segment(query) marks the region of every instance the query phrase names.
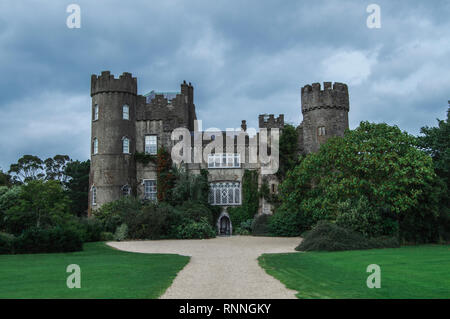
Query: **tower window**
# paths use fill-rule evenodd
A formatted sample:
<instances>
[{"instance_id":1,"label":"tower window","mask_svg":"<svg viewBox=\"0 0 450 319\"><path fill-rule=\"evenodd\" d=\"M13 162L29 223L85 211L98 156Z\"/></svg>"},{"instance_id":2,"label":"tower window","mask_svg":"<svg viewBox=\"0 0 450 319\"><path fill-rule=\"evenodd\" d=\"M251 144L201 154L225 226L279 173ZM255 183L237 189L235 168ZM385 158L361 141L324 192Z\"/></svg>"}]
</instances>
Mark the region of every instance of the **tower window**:
<instances>
[{"instance_id":1,"label":"tower window","mask_svg":"<svg viewBox=\"0 0 450 319\"><path fill-rule=\"evenodd\" d=\"M94 122L96 120L98 120L99 110L98 104L95 104L94 109L94 113L93 118Z\"/></svg>"},{"instance_id":2,"label":"tower window","mask_svg":"<svg viewBox=\"0 0 450 319\"><path fill-rule=\"evenodd\" d=\"M97 203L96 204L97 200L96 202L97 197L96 199L97 195L96 188L97 187L93 186L92 185L91 192L92 205L96 205Z\"/></svg>"},{"instance_id":3,"label":"tower window","mask_svg":"<svg viewBox=\"0 0 450 319\"><path fill-rule=\"evenodd\" d=\"M93 154L97 154L98 152L98 139L96 138L94 138L93 143Z\"/></svg>"},{"instance_id":4,"label":"tower window","mask_svg":"<svg viewBox=\"0 0 450 319\"><path fill-rule=\"evenodd\" d=\"M129 196L131 193L131 187L128 185L124 185L122 188L122 195L125 196Z\"/></svg>"},{"instance_id":5,"label":"tower window","mask_svg":"<svg viewBox=\"0 0 450 319\"><path fill-rule=\"evenodd\" d=\"M129 106L127 105L123 105L123 119L125 120L129 120Z\"/></svg>"},{"instance_id":6,"label":"tower window","mask_svg":"<svg viewBox=\"0 0 450 319\"><path fill-rule=\"evenodd\" d=\"M144 180L144 198L147 200L156 201L157 197L157 191L156 180Z\"/></svg>"},{"instance_id":7,"label":"tower window","mask_svg":"<svg viewBox=\"0 0 450 319\"><path fill-rule=\"evenodd\" d=\"M126 137L125 136L122 140L123 144L123 153L125 154L129 154L130 152L130 148L129 146L130 142L128 138Z\"/></svg>"},{"instance_id":8,"label":"tower window","mask_svg":"<svg viewBox=\"0 0 450 319\"><path fill-rule=\"evenodd\" d=\"M152 155L156 155L157 153L157 136L155 135L149 135L145 136L145 153Z\"/></svg>"},{"instance_id":9,"label":"tower window","mask_svg":"<svg viewBox=\"0 0 450 319\"><path fill-rule=\"evenodd\" d=\"M320 126L322 127L318 127L318 136L324 136L326 135L326 131L324 126Z\"/></svg>"}]
</instances>

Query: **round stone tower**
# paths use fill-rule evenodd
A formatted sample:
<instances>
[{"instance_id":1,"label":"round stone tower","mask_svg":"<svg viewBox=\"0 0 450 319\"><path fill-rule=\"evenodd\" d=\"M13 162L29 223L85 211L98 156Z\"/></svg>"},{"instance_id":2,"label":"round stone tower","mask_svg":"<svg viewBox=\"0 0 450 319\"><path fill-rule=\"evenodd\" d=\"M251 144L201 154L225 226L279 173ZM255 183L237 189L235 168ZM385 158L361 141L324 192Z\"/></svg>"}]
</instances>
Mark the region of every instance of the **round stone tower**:
<instances>
[{"instance_id":1,"label":"round stone tower","mask_svg":"<svg viewBox=\"0 0 450 319\"><path fill-rule=\"evenodd\" d=\"M136 169L133 155L136 149L135 130L137 94L137 80L129 73L124 73L117 79L107 71L103 71L100 76L92 75L91 80L92 113L91 144L91 152L90 185L88 213L98 208L103 204L116 199L123 195L136 193Z\"/></svg>"},{"instance_id":2,"label":"round stone tower","mask_svg":"<svg viewBox=\"0 0 450 319\"><path fill-rule=\"evenodd\" d=\"M332 87L332 82L324 82L324 88L322 91L320 83L316 83L304 86L301 90L301 102L303 118L302 126L303 130L303 153L317 152L322 143L332 136L343 136L345 131L349 126L348 120L349 102L348 88L346 84L335 82Z\"/></svg>"}]
</instances>

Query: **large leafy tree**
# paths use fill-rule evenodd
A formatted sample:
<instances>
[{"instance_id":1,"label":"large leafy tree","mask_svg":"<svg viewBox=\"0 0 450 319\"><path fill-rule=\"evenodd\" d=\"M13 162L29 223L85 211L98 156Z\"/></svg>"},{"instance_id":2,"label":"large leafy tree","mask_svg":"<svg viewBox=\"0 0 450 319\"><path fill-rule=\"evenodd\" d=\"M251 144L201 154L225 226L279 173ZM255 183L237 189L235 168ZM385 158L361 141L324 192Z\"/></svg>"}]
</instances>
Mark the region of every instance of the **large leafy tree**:
<instances>
[{"instance_id":1,"label":"large leafy tree","mask_svg":"<svg viewBox=\"0 0 450 319\"><path fill-rule=\"evenodd\" d=\"M422 127L420 132L424 135L418 137L419 146L432 157L436 173L442 181L441 196L439 200L440 202L440 213L438 223L441 238L445 240L450 240L450 121L450 100L447 112L447 120L438 120L438 127Z\"/></svg>"},{"instance_id":2,"label":"large leafy tree","mask_svg":"<svg viewBox=\"0 0 450 319\"><path fill-rule=\"evenodd\" d=\"M66 187L66 192L70 200L70 209L71 213L75 215L82 216L87 215L88 201L89 184L90 162L89 160L85 161L80 161L72 161L67 163L64 170L64 176L66 176L64 183L65 189Z\"/></svg>"},{"instance_id":3,"label":"large leafy tree","mask_svg":"<svg viewBox=\"0 0 450 319\"><path fill-rule=\"evenodd\" d=\"M43 228L57 225L61 225L69 219L70 215L68 211L69 200L66 195L61 184L57 181L31 180L25 184L21 185L17 200L14 206L12 206L5 212L4 223L7 231L14 234L20 234L22 231L31 227Z\"/></svg>"},{"instance_id":4,"label":"large leafy tree","mask_svg":"<svg viewBox=\"0 0 450 319\"><path fill-rule=\"evenodd\" d=\"M301 163L288 173L280 188L283 203L280 209L297 214L300 229L307 229L320 219L336 220L344 211L345 203L360 203L355 206L362 207L361 212L355 212L353 219L369 220L366 227L379 227L377 232L366 231L372 235L391 234L406 217L412 214L424 217L416 219L417 223L423 221L425 214L431 218L437 214L436 198L430 195L436 191L436 178L431 157L417 148L416 138L402 131L398 127L385 124L374 124L367 122L361 122L359 127L354 130L346 132L344 137L330 138L317 153L308 155ZM390 223L381 227L376 223ZM416 211L419 206L421 211Z\"/></svg>"},{"instance_id":5,"label":"large leafy tree","mask_svg":"<svg viewBox=\"0 0 450 319\"><path fill-rule=\"evenodd\" d=\"M68 155L56 155L52 158L48 158L43 162L47 180L56 180L62 183L66 182L67 176L65 173L66 166L72 161Z\"/></svg>"},{"instance_id":6,"label":"large leafy tree","mask_svg":"<svg viewBox=\"0 0 450 319\"><path fill-rule=\"evenodd\" d=\"M1 170L0 171L0 186L5 186L9 187L13 184L11 180L11 176L9 174L5 173Z\"/></svg>"},{"instance_id":7,"label":"large leafy tree","mask_svg":"<svg viewBox=\"0 0 450 319\"><path fill-rule=\"evenodd\" d=\"M438 120L438 127L422 127L420 132L424 135L418 137L420 147L428 153L432 157L434 164L436 173L441 177L448 186L450 186L450 111L450 106L447 111L447 120Z\"/></svg>"},{"instance_id":8,"label":"large leafy tree","mask_svg":"<svg viewBox=\"0 0 450 319\"><path fill-rule=\"evenodd\" d=\"M10 169L8 173L11 174L14 181L21 183L27 182L31 180L41 179L45 177L44 168L44 163L39 157L31 155L25 155L19 159L17 163L11 164Z\"/></svg>"}]
</instances>

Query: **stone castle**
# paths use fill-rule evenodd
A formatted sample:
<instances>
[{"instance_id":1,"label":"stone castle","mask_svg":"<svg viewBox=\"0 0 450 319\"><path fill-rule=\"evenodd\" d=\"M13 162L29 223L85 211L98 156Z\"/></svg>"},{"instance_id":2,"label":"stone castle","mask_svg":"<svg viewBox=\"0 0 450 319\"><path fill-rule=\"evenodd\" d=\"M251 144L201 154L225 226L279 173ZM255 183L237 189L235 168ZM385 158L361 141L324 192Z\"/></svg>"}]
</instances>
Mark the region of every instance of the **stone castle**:
<instances>
[{"instance_id":1,"label":"stone castle","mask_svg":"<svg viewBox=\"0 0 450 319\"><path fill-rule=\"evenodd\" d=\"M170 152L176 143L171 137L173 131L178 128L184 128L190 132L193 139L198 128L194 100L194 89L191 83L182 82L179 92L152 92L139 96L137 88L137 79L129 73L124 73L117 78L108 71L103 71L100 76L91 75L92 116L90 190L89 197L89 213L104 204L124 196L132 195L143 199L156 200L156 166L151 162L147 164L136 161L134 154L139 153L155 155L160 147L164 147ZM248 157L252 138L247 137L240 146L235 136L230 136L224 131L213 134L209 133L209 140L213 142L220 137L227 141L231 139L232 148L216 149L198 163L184 164L185 168L195 174L199 174L201 169L207 169L209 173L210 191L209 200L212 205L221 205L224 209L217 221L218 233L231 234L232 226L225 208L242 204L241 183L245 170L256 170L260 173L264 165L260 161L252 162L244 160ZM349 98L347 84L326 82L322 90L319 82L301 87L301 109L304 121L297 127L299 155L317 151L322 143L332 136L342 136L348 127ZM259 116L259 130L279 129L281 134L284 127L284 115L263 114ZM271 192L276 193L279 181L274 173L265 176ZM261 198L258 214L272 213L272 206ZM242 120L240 130L245 134L247 130L246 120ZM201 140L200 148L210 147L208 141ZM259 132L252 139L259 140ZM263 182L259 173L259 183Z\"/></svg>"}]
</instances>

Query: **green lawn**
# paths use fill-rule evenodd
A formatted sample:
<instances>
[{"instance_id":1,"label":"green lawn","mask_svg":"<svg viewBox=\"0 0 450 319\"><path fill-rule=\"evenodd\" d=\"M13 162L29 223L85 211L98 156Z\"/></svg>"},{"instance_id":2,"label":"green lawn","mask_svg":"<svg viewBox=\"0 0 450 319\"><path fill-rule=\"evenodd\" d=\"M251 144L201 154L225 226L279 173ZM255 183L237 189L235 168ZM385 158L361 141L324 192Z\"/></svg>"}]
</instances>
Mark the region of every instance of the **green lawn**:
<instances>
[{"instance_id":1,"label":"green lawn","mask_svg":"<svg viewBox=\"0 0 450 319\"><path fill-rule=\"evenodd\" d=\"M0 255L0 298L157 298L169 287L177 274L189 261L189 257L171 254L144 254L119 251L109 247L100 243L88 243L84 245L84 251L72 253L12 255ZM78 264L81 269L81 288L68 289L65 282L70 273L66 273L66 267L70 264Z\"/></svg>"},{"instance_id":2,"label":"green lawn","mask_svg":"<svg viewBox=\"0 0 450 319\"><path fill-rule=\"evenodd\" d=\"M297 297L302 298L450 298L450 245L425 245L386 249L378 249L358 251L293 253L283 254L265 254L259 257L259 263L268 273L284 283L287 287L298 291ZM366 281L370 273L366 273L366 267L371 264L378 264L381 268L381 288L367 289Z\"/></svg>"}]
</instances>

